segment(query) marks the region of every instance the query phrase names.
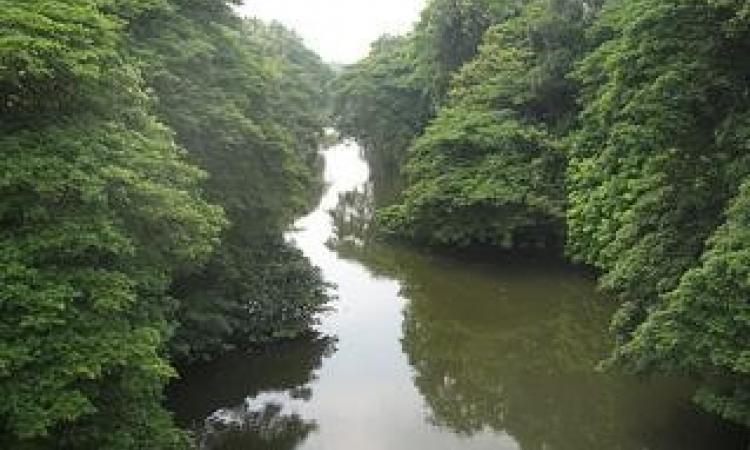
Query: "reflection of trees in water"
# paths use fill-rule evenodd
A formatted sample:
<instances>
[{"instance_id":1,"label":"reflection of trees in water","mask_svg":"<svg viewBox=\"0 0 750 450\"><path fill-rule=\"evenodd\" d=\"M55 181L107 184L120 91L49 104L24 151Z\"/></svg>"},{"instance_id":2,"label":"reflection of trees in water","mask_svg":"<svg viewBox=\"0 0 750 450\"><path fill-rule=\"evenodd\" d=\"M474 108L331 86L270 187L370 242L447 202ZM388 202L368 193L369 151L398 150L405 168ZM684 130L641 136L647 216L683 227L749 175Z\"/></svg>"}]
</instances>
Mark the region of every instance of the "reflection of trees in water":
<instances>
[{"instance_id":1,"label":"reflection of trees in water","mask_svg":"<svg viewBox=\"0 0 750 450\"><path fill-rule=\"evenodd\" d=\"M511 435L527 450L546 448L580 450L589 449L616 448L621 437L613 428L618 426L612 406L614 386L593 372L603 340L596 326L557 300L550 299L549 311L539 312L537 317L521 317L521 323L513 325L501 320L497 327L490 327L453 313L463 298L458 296L452 302L448 296L461 294L451 291L450 286L437 286L410 296L411 301L405 314L403 346L415 371L415 384L429 405L433 423L469 435L486 430L503 431Z\"/></svg>"},{"instance_id":2,"label":"reflection of trees in water","mask_svg":"<svg viewBox=\"0 0 750 450\"><path fill-rule=\"evenodd\" d=\"M290 450L298 446L316 427L314 422L306 420L284 407L309 401L313 394L310 384L315 380L315 371L320 368L323 359L335 352L335 339L327 336L312 335L270 346L251 354L236 352L212 362L192 366L183 371L181 381L170 388L169 403L182 425L196 430L203 450L276 450ZM268 393L272 393L270 400L264 400Z\"/></svg>"},{"instance_id":3,"label":"reflection of trees in water","mask_svg":"<svg viewBox=\"0 0 750 450\"><path fill-rule=\"evenodd\" d=\"M367 151L365 148L360 146L360 155L367 163L370 174L370 183L373 196L373 203L379 208L393 204L403 189L405 181L402 172L402 163L395 158L380 151L378 152Z\"/></svg>"},{"instance_id":4,"label":"reflection of trees in water","mask_svg":"<svg viewBox=\"0 0 750 450\"><path fill-rule=\"evenodd\" d=\"M623 438L616 400L618 385L613 379L595 373L594 367L607 350L606 334L607 308L595 300L589 282L572 273L552 269L540 275L531 274L523 268L503 267L495 277L489 271L482 274L452 266L440 267L436 270L412 265L406 267L404 295L409 301L404 313L402 346L415 372L414 382L429 407L431 423L468 436L487 431L504 432L512 436L524 450L551 449L594 450L619 448Z\"/></svg>"},{"instance_id":5,"label":"reflection of trees in water","mask_svg":"<svg viewBox=\"0 0 750 450\"><path fill-rule=\"evenodd\" d=\"M562 280L555 272L533 277L506 267L501 274L484 282L473 278L471 289L467 280L445 274L427 279L418 271L410 271L406 278L408 305L405 313L403 347L415 372L415 384L429 406L432 421L437 425L468 435L486 431L501 431L513 436L524 450L575 450L630 449L679 450L716 448L739 449L735 434L719 429L714 421L698 413L688 399L685 383L673 380L655 380L650 385L628 377L596 373L594 368L608 350L606 327L610 311L597 300L586 280ZM477 312L466 312L466 308L478 308Z\"/></svg>"},{"instance_id":6,"label":"reflection of trees in water","mask_svg":"<svg viewBox=\"0 0 750 450\"><path fill-rule=\"evenodd\" d=\"M374 214L376 209L389 205L396 199L400 190L401 181L398 175L392 171L386 172L378 170L371 170L370 180L358 189L340 194L336 207L329 212L333 220L334 235L330 242L332 246L345 245L356 245L360 246L373 240L377 232L374 227Z\"/></svg>"},{"instance_id":7,"label":"reflection of trees in water","mask_svg":"<svg viewBox=\"0 0 750 450\"><path fill-rule=\"evenodd\" d=\"M329 212L333 221L334 235L331 241L334 245L346 243L361 245L370 240L373 234L372 226L374 213L372 183L367 183L360 189L339 194L339 199L336 207Z\"/></svg>"},{"instance_id":8,"label":"reflection of trees in water","mask_svg":"<svg viewBox=\"0 0 750 450\"><path fill-rule=\"evenodd\" d=\"M607 331L612 308L595 293L594 282L574 270L541 258L498 256L491 264L447 258L394 246L373 243L357 234L371 213L358 217L352 211L369 211L360 205L367 200L367 193L357 192L341 197L341 221L334 247L341 258L359 261L375 274L397 278L402 282L403 296L409 300L404 313L402 346L414 371L415 385L424 398L433 424L467 436L488 432L503 432L512 436L524 450L643 450L703 450L707 448L740 449L732 434L695 412L680 382L658 380L649 385L631 378L597 373L595 367L612 346ZM345 237L351 232L357 239Z\"/></svg>"},{"instance_id":9,"label":"reflection of trees in water","mask_svg":"<svg viewBox=\"0 0 750 450\"><path fill-rule=\"evenodd\" d=\"M204 428L200 433L200 448L208 450L291 450L299 446L317 427L314 422L306 421L296 414L284 414L282 405L270 403L254 408L246 405L241 407L228 410L219 410L206 420Z\"/></svg>"}]
</instances>

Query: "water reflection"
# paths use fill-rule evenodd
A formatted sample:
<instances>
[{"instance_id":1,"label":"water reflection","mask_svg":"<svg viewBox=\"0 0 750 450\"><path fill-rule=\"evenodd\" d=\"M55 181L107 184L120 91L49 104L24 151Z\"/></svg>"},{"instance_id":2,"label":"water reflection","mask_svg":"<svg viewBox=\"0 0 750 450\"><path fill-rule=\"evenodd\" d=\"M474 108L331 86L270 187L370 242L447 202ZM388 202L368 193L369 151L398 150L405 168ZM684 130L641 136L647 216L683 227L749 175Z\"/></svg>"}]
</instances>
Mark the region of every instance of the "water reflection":
<instances>
[{"instance_id":1,"label":"water reflection","mask_svg":"<svg viewBox=\"0 0 750 450\"><path fill-rule=\"evenodd\" d=\"M306 422L297 413L284 414L282 405L277 403L266 403L257 406L247 405L234 409L217 411L208 418L199 437L200 448L210 450L218 449L229 450L257 449L278 450L290 450L295 448L307 438L309 434L318 427L314 422Z\"/></svg>"},{"instance_id":2,"label":"water reflection","mask_svg":"<svg viewBox=\"0 0 750 450\"><path fill-rule=\"evenodd\" d=\"M590 450L630 448L709 449L715 444L711 421L700 416L687 401L685 387L654 381L648 384L631 379L597 374L593 369L606 350L606 335L601 328L608 316L608 311L592 298L588 287L549 273L543 279L521 267L507 267L499 280L481 280L466 272L452 277L453 283L422 283L417 272L409 272L410 302L405 314L403 346L415 371L415 384L427 401L433 422L459 433L504 432L514 437L522 449ZM465 305L467 291L471 292L472 306ZM668 441L659 445L658 438Z\"/></svg>"},{"instance_id":3,"label":"water reflection","mask_svg":"<svg viewBox=\"0 0 750 450\"><path fill-rule=\"evenodd\" d=\"M373 217L375 211L373 197L373 184L368 182L361 187L338 195L338 201L335 207L329 211L333 225L333 234L327 242L333 248L339 248L347 244L357 247L366 245L374 236Z\"/></svg>"},{"instance_id":4,"label":"water reflection","mask_svg":"<svg viewBox=\"0 0 750 450\"><path fill-rule=\"evenodd\" d=\"M171 395L173 406L183 424L196 429L205 450L264 449L347 450L744 450L740 434L699 413L688 399L689 386L674 380L640 380L597 373L594 368L610 347L607 324L611 311L606 301L596 294L592 277L546 256L449 257L373 241L371 220L374 190L353 144L328 152L326 176L331 185L318 210L300 221L295 243L322 269L327 280L338 285L336 310L322 317L321 332L337 336L338 341L319 336L250 355L235 354L214 363L191 368Z\"/></svg>"},{"instance_id":5,"label":"water reflection","mask_svg":"<svg viewBox=\"0 0 750 450\"><path fill-rule=\"evenodd\" d=\"M183 382L174 385L169 393L172 408L183 425L194 431L200 448L206 450L291 450L296 448L318 427L314 420L306 420L296 411L302 404L312 399L313 391L310 386L324 358L335 352L335 338L318 335L312 335L293 341L287 342L250 354L235 352L210 363L193 366L183 371Z\"/></svg>"},{"instance_id":6,"label":"water reflection","mask_svg":"<svg viewBox=\"0 0 750 450\"><path fill-rule=\"evenodd\" d=\"M409 300L403 312L402 346L414 371L414 384L428 405L427 420L434 425L468 437L502 433L511 436L522 450L667 449L671 450L738 449L744 448L738 432L697 411L689 400L690 384L685 381L659 379L645 380L600 373L594 369L612 347L607 326L613 308L593 289L593 276L542 255L508 255L480 258L442 257L401 247L384 245L367 239L369 235L347 236L349 232L369 229L365 223L372 215L358 205L368 204L369 189L342 194L340 204L333 215L337 239L330 241L341 257L358 260L379 275L399 279L402 286L401 295ZM352 211L364 210L366 214L357 218Z\"/></svg>"}]
</instances>

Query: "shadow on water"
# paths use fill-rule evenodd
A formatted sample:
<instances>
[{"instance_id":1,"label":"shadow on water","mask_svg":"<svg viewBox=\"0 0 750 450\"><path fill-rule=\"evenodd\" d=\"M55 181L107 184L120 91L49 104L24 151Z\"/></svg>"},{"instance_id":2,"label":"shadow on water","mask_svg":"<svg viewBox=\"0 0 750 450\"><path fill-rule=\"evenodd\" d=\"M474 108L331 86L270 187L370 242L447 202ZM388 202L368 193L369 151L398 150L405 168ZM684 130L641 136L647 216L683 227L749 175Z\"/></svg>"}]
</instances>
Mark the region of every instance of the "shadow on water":
<instances>
[{"instance_id":1,"label":"shadow on water","mask_svg":"<svg viewBox=\"0 0 750 450\"><path fill-rule=\"evenodd\" d=\"M181 425L195 431L201 449L243 450L248 449L288 450L296 448L317 426L314 421L304 419L293 410L294 404L311 400L312 391L309 385L314 381L316 369L320 368L323 358L335 351L335 338L314 334L299 339L270 346L252 353L234 352L212 362L195 365L185 369L181 375L182 381L173 385L168 393L169 403Z\"/></svg>"},{"instance_id":2,"label":"shadow on water","mask_svg":"<svg viewBox=\"0 0 750 450\"><path fill-rule=\"evenodd\" d=\"M575 268L553 255L542 253L489 252L476 249L459 252L427 252L408 246L379 243L373 239L371 185L342 194L335 210L331 211L335 233L329 244L343 258L359 261L379 277L397 278L402 284L401 295L409 301L404 310L402 347L414 372L414 383L428 405L430 423L466 437L493 431L510 434L522 449L596 450L601 449L745 449L741 431L698 411L688 399L694 384L685 380L659 378L645 379L604 373L596 368L614 345L607 326L615 308L594 288L595 276L587 268Z\"/></svg>"},{"instance_id":3,"label":"shadow on water","mask_svg":"<svg viewBox=\"0 0 750 450\"><path fill-rule=\"evenodd\" d=\"M410 300L404 309L402 347L413 370L413 382L427 405L427 420L435 426L463 436L480 437L503 432L513 438L520 450L585 450L680 450L745 449L740 432L697 410L689 400L692 384L684 380L656 378L647 380L598 372L596 367L611 347L607 326L613 308L593 290L590 278L554 261L539 262L538 256L509 263L469 263L461 259L374 244L365 249L348 244L338 248L343 256L366 262L380 276L397 277L402 283L402 295Z\"/></svg>"},{"instance_id":4,"label":"shadow on water","mask_svg":"<svg viewBox=\"0 0 750 450\"><path fill-rule=\"evenodd\" d=\"M372 241L373 188L364 179L357 186L335 186L309 223L318 231L301 237L299 243L339 289L338 310L322 321L341 341L319 336L275 346L255 354L234 354L213 363L190 368L171 393L173 407L183 424L197 430L203 449L218 450L295 449L312 450L746 450L743 433L698 411L690 401L691 384L684 380L658 378L643 380L594 370L613 344L607 326L614 306L596 291L593 275L546 256L492 255L450 256ZM348 155L328 152L328 177L336 177L352 160Z\"/></svg>"}]
</instances>

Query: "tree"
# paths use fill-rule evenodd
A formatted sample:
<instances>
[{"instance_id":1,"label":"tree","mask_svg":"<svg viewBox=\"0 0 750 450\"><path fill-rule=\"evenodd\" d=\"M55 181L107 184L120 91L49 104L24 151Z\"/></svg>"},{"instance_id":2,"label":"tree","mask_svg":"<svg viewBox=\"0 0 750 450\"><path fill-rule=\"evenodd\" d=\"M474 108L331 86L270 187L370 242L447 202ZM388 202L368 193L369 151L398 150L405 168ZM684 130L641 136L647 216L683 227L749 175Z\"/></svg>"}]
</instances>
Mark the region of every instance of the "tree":
<instances>
[{"instance_id":1,"label":"tree","mask_svg":"<svg viewBox=\"0 0 750 450\"><path fill-rule=\"evenodd\" d=\"M223 242L203 270L175 280L171 292L182 300L177 317L180 326L171 347L176 357L189 360L209 358L230 349L281 337L293 337L306 331L327 299L321 274L308 260L281 237L292 219L305 210L320 191L318 148L326 118L326 86L332 75L328 67L291 32L278 25L266 25L256 20L244 21L236 17L228 5L216 1L212 9L195 8L190 1L175 1L174 9L151 15L131 28L131 40L144 64L144 72L158 99L158 114L176 133L176 140L186 149L191 160L210 174L204 185L210 199L224 207L232 226L223 235Z\"/></svg>"},{"instance_id":2,"label":"tree","mask_svg":"<svg viewBox=\"0 0 750 450\"><path fill-rule=\"evenodd\" d=\"M363 149L365 157L370 165L374 176L379 179L398 177L398 172L404 161L405 153L412 139L420 133L430 116L430 102L427 91L427 81L419 77L413 39L409 37L392 37L384 36L374 43L370 55L353 66L347 67L334 83L334 104L333 111L336 128L344 137L355 138Z\"/></svg>"},{"instance_id":3,"label":"tree","mask_svg":"<svg viewBox=\"0 0 750 450\"><path fill-rule=\"evenodd\" d=\"M707 277L741 257L742 249L733 230L743 221L740 188L750 173L747 156L748 64L742 57L750 43L744 7L738 2L658 1L645 0L632 2L611 1L592 34L600 43L575 73L584 86L582 124L572 137L571 161L568 177L570 206L568 216L571 256L603 270L603 285L624 300L613 325L619 334L619 344L612 359L635 371L673 370L705 378L710 390L724 395L698 395L699 402L726 417L747 425L747 367L742 363L748 343L725 338L747 334L748 304L736 298L744 291L728 292L725 275L708 282ZM721 362L731 354L740 358L738 363ZM709 356L691 353L711 347Z\"/></svg>"},{"instance_id":4,"label":"tree","mask_svg":"<svg viewBox=\"0 0 750 450\"><path fill-rule=\"evenodd\" d=\"M167 128L155 119L139 72L121 43L122 22L115 13L95 2L57 0L41 2L4 1L0 30L0 96L4 100L0 114L0 174L0 393L4 399L0 408L0 427L7 440L65 448L178 448L186 442L160 405L160 389L174 373L161 352L170 328L168 318L175 306L167 291L172 276L194 269L210 255L226 222L220 209L204 201L199 184L205 174L187 163Z\"/></svg>"},{"instance_id":5,"label":"tree","mask_svg":"<svg viewBox=\"0 0 750 450\"><path fill-rule=\"evenodd\" d=\"M435 109L441 106L450 88L451 77L466 63L472 60L476 55L485 33L489 27L517 14L524 0L430 0L421 15L421 19L415 28L414 37L418 62L417 66L421 76L428 80L427 86Z\"/></svg>"},{"instance_id":6,"label":"tree","mask_svg":"<svg viewBox=\"0 0 750 450\"><path fill-rule=\"evenodd\" d=\"M565 78L582 47L585 15L579 2L558 2L552 5L541 1L528 3L521 14L489 29L477 56L455 75L447 103L411 148L405 169L407 184L400 204L380 212L380 222L388 233L433 244L465 245L482 244L510 247L538 246L559 247L564 239L565 195L564 191L565 155L560 136L569 126L575 111L575 86Z\"/></svg>"},{"instance_id":7,"label":"tree","mask_svg":"<svg viewBox=\"0 0 750 450\"><path fill-rule=\"evenodd\" d=\"M422 134L426 125L444 101L450 77L476 54L478 45L486 29L510 13L512 2L493 0L433 0L428 4L415 30L407 36L383 36L373 44L369 56L344 70L334 83L334 106L333 111L336 127L344 137L355 138L364 149L365 155L373 170L373 177L377 180L376 189L382 189L389 179L397 178L406 158L406 151L416 137Z\"/></svg>"},{"instance_id":8,"label":"tree","mask_svg":"<svg viewBox=\"0 0 750 450\"><path fill-rule=\"evenodd\" d=\"M162 388L175 374L166 353L208 357L235 343L247 344L250 338L279 338L305 332L327 296L319 271L280 237L289 220L306 208L318 181L314 155L324 121L324 85L329 70L290 33L274 27L246 24L233 14L229 2L218 0L48 0L36 2L2 0L0 23L0 213L0 389L0 446L13 448L108 449L116 450L185 448L190 443L161 405ZM232 308L226 308L207 280L207 292L182 291L180 287L213 273ZM232 322L231 330L191 327L215 319ZM311 101L293 112L295 101ZM187 330L204 333L195 339Z\"/></svg>"}]
</instances>

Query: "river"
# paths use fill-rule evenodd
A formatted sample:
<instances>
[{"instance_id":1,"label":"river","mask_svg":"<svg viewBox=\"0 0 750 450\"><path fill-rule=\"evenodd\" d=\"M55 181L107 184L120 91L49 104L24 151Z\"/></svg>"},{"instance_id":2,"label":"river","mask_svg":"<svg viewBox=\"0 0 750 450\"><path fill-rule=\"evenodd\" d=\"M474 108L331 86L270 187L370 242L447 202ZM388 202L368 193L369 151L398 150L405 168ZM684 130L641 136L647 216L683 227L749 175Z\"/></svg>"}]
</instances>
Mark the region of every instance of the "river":
<instances>
[{"instance_id":1,"label":"river","mask_svg":"<svg viewBox=\"0 0 750 450\"><path fill-rule=\"evenodd\" d=\"M346 143L325 151L327 190L318 208L298 222L289 236L336 287L332 310L322 315L316 335L249 354L236 353L189 369L172 393L172 405L179 422L195 430L204 450L743 450L742 438L738 432L698 411L690 401L689 383L672 379L644 379L600 373L594 369L612 344L606 328L613 306L597 292L591 274L541 256L470 257L448 256L380 244L363 244L357 237L367 230L366 218L372 209L367 167L354 143ZM338 221L329 213L338 206Z\"/></svg>"}]
</instances>

